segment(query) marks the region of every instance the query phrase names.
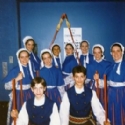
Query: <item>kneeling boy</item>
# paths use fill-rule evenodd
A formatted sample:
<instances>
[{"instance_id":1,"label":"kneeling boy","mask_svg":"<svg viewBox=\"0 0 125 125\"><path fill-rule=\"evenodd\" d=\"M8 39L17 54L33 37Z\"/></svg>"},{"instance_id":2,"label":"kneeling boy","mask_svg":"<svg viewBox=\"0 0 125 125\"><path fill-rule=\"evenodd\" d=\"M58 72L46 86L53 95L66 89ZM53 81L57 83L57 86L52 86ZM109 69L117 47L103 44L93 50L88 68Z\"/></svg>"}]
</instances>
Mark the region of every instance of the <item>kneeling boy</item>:
<instances>
[{"instance_id":1,"label":"kneeling boy","mask_svg":"<svg viewBox=\"0 0 125 125\"><path fill-rule=\"evenodd\" d=\"M74 80L75 80L75 85L72 87L65 93L61 104L60 111L61 125L94 125L96 124L92 118L91 112L94 111L93 112L96 117L97 121L102 125L110 125L110 123L108 122L104 124L105 118L105 112L97 97L96 92L84 86L85 81L86 77L86 69L82 66L75 66L72 71ZM91 110L92 108L92 111Z\"/></svg>"},{"instance_id":2,"label":"kneeling boy","mask_svg":"<svg viewBox=\"0 0 125 125\"><path fill-rule=\"evenodd\" d=\"M11 112L11 116L17 118L16 123L16 125L60 125L60 120L58 110L56 104L47 97L46 97L44 93L46 89L46 84L45 80L40 77L37 77L33 79L31 83L31 88L35 96L34 98L30 99L26 102L23 105L21 110L20 111L19 116L16 110L14 110Z\"/></svg>"}]
</instances>

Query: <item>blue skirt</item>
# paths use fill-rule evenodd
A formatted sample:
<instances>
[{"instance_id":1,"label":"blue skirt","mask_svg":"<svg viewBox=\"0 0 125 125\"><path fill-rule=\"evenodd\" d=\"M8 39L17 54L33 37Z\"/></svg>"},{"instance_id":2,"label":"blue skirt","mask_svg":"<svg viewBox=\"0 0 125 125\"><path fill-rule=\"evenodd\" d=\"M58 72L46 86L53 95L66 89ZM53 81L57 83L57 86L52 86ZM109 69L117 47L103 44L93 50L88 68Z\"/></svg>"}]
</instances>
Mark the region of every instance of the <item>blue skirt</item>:
<instances>
[{"instance_id":1,"label":"blue skirt","mask_svg":"<svg viewBox=\"0 0 125 125\"><path fill-rule=\"evenodd\" d=\"M23 103L29 99L33 97L34 97L34 95L32 91L30 90L32 89L28 89L26 90L22 90L23 96L22 98L23 102ZM18 111L19 112L22 106L21 97L20 90L16 90L16 108ZM13 100L10 99L8 109L7 123L7 125L11 125L12 121L12 119L10 115L11 109L12 111L13 104Z\"/></svg>"},{"instance_id":2,"label":"blue skirt","mask_svg":"<svg viewBox=\"0 0 125 125\"><path fill-rule=\"evenodd\" d=\"M21 108L23 103L29 99L33 98L34 96L33 91L32 93L31 89L26 89L28 90L22 90L23 95L22 93L23 96L21 101L21 95L20 90L16 90L16 99L17 105L17 109L19 112Z\"/></svg>"},{"instance_id":3,"label":"blue skirt","mask_svg":"<svg viewBox=\"0 0 125 125\"><path fill-rule=\"evenodd\" d=\"M111 125L125 125L125 86L123 87L113 87L109 86L108 89L108 117L111 122Z\"/></svg>"},{"instance_id":4,"label":"blue skirt","mask_svg":"<svg viewBox=\"0 0 125 125\"><path fill-rule=\"evenodd\" d=\"M57 88L57 87L53 88L47 88L46 93L45 93L47 96L48 97L53 101L56 102L58 109L60 108L61 98L61 96Z\"/></svg>"}]
</instances>

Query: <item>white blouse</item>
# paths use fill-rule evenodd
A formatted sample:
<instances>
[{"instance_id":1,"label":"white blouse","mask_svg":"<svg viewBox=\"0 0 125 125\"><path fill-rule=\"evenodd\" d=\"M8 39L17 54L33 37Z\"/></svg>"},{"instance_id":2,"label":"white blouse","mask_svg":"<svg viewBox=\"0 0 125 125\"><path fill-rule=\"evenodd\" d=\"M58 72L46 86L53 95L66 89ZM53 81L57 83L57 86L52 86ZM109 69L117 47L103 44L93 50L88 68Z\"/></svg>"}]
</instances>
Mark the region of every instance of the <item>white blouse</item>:
<instances>
[{"instance_id":1,"label":"white blouse","mask_svg":"<svg viewBox=\"0 0 125 125\"><path fill-rule=\"evenodd\" d=\"M26 106L26 102L25 102L22 107L18 116L17 120L16 121L16 125L28 125L29 120L27 111ZM54 103L52 113L50 117L50 124L48 125L61 125L60 122L59 114L58 111L56 103ZM43 105L45 101L45 96L43 97L39 100L38 101L35 97L34 101L34 105L37 106ZM13 122L12 125L14 125Z\"/></svg>"},{"instance_id":2,"label":"white blouse","mask_svg":"<svg viewBox=\"0 0 125 125\"><path fill-rule=\"evenodd\" d=\"M98 122L102 125L104 125L104 123L103 123L105 120L105 112L100 102L99 101L99 100L95 92L95 91L92 90L92 96L91 105L93 112L96 117ZM62 102L60 108L60 113L61 125L68 125L69 123L69 117L70 113L69 111L70 107L70 103L67 95L67 92L66 92L63 97ZM76 87L75 85L75 90L77 94L79 94L83 92L84 92L84 87L80 89L76 88Z\"/></svg>"}]
</instances>

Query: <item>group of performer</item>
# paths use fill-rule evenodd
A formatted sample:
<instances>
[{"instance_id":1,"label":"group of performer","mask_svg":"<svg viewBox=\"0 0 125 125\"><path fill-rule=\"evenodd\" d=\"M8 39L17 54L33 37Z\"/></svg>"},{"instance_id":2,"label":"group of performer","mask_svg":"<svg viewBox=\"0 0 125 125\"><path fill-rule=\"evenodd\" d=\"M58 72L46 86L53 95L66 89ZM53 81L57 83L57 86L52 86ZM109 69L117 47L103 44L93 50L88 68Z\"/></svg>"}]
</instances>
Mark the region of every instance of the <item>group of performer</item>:
<instances>
[{"instance_id":1,"label":"group of performer","mask_svg":"<svg viewBox=\"0 0 125 125\"><path fill-rule=\"evenodd\" d=\"M45 49L41 50L40 54L40 58L32 52L33 51L35 44L34 38L30 36L26 36L23 40L24 48L19 49L16 54L18 62L18 65L9 71L8 75L4 78L5 88L7 90L14 90L13 87L12 80L14 79L15 83L16 93L15 92L16 101L13 101L13 94L11 93L9 94L10 98L8 112L7 125L15 124L15 122L12 123L12 118L16 118L16 124L19 125L84 125L93 125L97 124L104 125L125 125L125 71L124 69L125 65L125 61L123 60L124 48L121 43L115 43L111 46L110 51L114 61L114 63L107 61L104 57L104 47L99 44L95 44L92 48L92 54L89 53L89 42L85 40L80 43L81 54L78 59L75 54L76 49L74 43L66 43L65 48L66 57L62 63L61 56L61 47L57 44L52 44L51 49ZM104 74L107 78L107 97L104 96ZM108 106L106 112L104 109L104 105ZM12 109L13 105L17 105L13 111ZM99 92L97 95L96 93L98 88ZM109 99L105 102L105 98Z\"/></svg>"}]
</instances>

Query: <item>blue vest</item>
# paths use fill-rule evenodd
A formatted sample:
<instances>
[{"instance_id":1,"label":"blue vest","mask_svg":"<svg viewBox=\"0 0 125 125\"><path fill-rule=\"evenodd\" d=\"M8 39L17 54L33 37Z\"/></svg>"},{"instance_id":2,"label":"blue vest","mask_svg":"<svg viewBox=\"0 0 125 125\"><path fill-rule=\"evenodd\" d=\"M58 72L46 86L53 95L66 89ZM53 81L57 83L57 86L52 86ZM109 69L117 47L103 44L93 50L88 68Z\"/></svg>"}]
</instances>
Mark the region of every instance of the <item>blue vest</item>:
<instances>
[{"instance_id":1,"label":"blue vest","mask_svg":"<svg viewBox=\"0 0 125 125\"><path fill-rule=\"evenodd\" d=\"M47 97L45 97L45 103L43 105L39 106L35 106L34 103L34 98L28 100L26 104L26 107L29 118L29 122L30 124L39 125L49 125L50 121L50 116L52 113L53 106L54 102L52 101Z\"/></svg>"},{"instance_id":2,"label":"blue vest","mask_svg":"<svg viewBox=\"0 0 125 125\"><path fill-rule=\"evenodd\" d=\"M74 86L72 87L69 89L68 88L67 94L69 99L70 105L70 115L76 117L88 117L91 111L91 104L92 94L92 90L86 87L84 87L84 92L80 93L82 94L78 94L75 92L75 88Z\"/></svg>"}]
</instances>

